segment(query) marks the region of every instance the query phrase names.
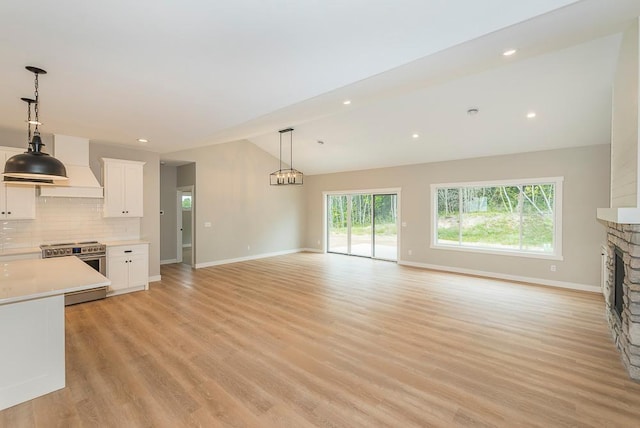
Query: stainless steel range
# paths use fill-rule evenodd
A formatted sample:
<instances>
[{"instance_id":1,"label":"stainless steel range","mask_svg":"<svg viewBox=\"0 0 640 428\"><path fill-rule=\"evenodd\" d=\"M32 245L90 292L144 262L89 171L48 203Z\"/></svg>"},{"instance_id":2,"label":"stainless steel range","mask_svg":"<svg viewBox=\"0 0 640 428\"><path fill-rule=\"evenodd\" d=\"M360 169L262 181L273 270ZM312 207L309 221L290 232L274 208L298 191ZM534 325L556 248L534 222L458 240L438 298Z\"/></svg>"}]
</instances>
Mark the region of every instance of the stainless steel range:
<instances>
[{"instance_id":1,"label":"stainless steel range","mask_svg":"<svg viewBox=\"0 0 640 428\"><path fill-rule=\"evenodd\" d=\"M96 241L85 241L87 242L67 243L41 245L42 254L42 258L62 257L69 256L75 256L82 260L104 276L106 273L106 246ZM65 305L69 305L106 298L107 287L98 287L98 288L77 292L65 294Z\"/></svg>"}]
</instances>

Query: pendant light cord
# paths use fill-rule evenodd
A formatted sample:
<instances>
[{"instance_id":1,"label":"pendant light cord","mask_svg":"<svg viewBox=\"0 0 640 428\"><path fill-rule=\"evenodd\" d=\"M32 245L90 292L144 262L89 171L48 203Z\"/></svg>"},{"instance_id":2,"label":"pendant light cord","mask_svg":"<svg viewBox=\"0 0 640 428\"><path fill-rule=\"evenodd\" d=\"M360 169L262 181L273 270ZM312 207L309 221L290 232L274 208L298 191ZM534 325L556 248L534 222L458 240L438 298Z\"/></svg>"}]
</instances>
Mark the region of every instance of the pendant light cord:
<instances>
[{"instance_id":1,"label":"pendant light cord","mask_svg":"<svg viewBox=\"0 0 640 428\"><path fill-rule=\"evenodd\" d=\"M28 106L28 121L27 119L28 127L28 141L27 139L28 145L28 151L32 151L32 149L30 143L32 138L31 123L31 101L26 101L26 102Z\"/></svg>"},{"instance_id":2,"label":"pendant light cord","mask_svg":"<svg viewBox=\"0 0 640 428\"><path fill-rule=\"evenodd\" d=\"M35 75L35 101L34 105L35 119L35 126L34 135L38 134L39 135L39 102L38 81L38 73L34 73Z\"/></svg>"}]
</instances>

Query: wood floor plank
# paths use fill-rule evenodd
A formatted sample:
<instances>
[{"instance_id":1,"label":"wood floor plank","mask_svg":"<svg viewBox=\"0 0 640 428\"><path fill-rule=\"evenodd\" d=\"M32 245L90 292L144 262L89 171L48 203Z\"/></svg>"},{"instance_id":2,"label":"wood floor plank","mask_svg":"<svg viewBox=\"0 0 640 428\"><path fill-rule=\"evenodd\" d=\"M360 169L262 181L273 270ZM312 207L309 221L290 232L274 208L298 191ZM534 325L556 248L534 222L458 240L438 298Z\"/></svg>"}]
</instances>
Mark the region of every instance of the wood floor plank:
<instances>
[{"instance_id":1,"label":"wood floor plank","mask_svg":"<svg viewBox=\"0 0 640 428\"><path fill-rule=\"evenodd\" d=\"M180 264L162 266L162 281L153 283L150 290L66 308L67 388L0 412L1 427L99 426L130 427L372 427L450 427L463 426L486 427L623 427L640 426L640 385L628 378L611 338L604 315L604 302L600 295L403 267L393 263L326 254L302 253L194 270Z\"/></svg>"}]
</instances>

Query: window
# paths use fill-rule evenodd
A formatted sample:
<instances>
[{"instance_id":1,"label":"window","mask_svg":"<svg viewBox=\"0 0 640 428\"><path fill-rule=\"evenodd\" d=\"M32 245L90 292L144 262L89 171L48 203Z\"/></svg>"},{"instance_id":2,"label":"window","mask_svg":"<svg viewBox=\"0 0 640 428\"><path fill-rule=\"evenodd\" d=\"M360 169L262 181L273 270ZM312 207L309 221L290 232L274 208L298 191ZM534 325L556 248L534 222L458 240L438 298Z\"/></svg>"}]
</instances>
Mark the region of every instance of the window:
<instances>
[{"instance_id":1,"label":"window","mask_svg":"<svg viewBox=\"0 0 640 428\"><path fill-rule=\"evenodd\" d=\"M561 221L562 177L475 183L437 184L431 186L433 205L433 228L432 247L498 253L505 253L524 256L560 259L562 255L561 250Z\"/></svg>"},{"instance_id":2,"label":"window","mask_svg":"<svg viewBox=\"0 0 640 428\"><path fill-rule=\"evenodd\" d=\"M191 195L182 195L181 199L182 207L183 211L190 211L192 207L192 199Z\"/></svg>"}]
</instances>

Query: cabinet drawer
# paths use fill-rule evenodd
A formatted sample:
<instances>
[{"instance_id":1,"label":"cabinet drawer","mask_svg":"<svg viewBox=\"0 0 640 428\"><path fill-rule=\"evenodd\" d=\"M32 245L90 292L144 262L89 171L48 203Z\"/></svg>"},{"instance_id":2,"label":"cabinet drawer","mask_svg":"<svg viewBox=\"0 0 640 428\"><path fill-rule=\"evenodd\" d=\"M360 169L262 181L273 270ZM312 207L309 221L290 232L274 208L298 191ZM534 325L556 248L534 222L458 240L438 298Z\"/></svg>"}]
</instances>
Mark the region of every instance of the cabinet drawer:
<instances>
[{"instance_id":1,"label":"cabinet drawer","mask_svg":"<svg viewBox=\"0 0 640 428\"><path fill-rule=\"evenodd\" d=\"M115 246L111 247L107 247L107 257L129 256L140 255L146 255L148 252L148 244L135 244L137 245Z\"/></svg>"}]
</instances>

